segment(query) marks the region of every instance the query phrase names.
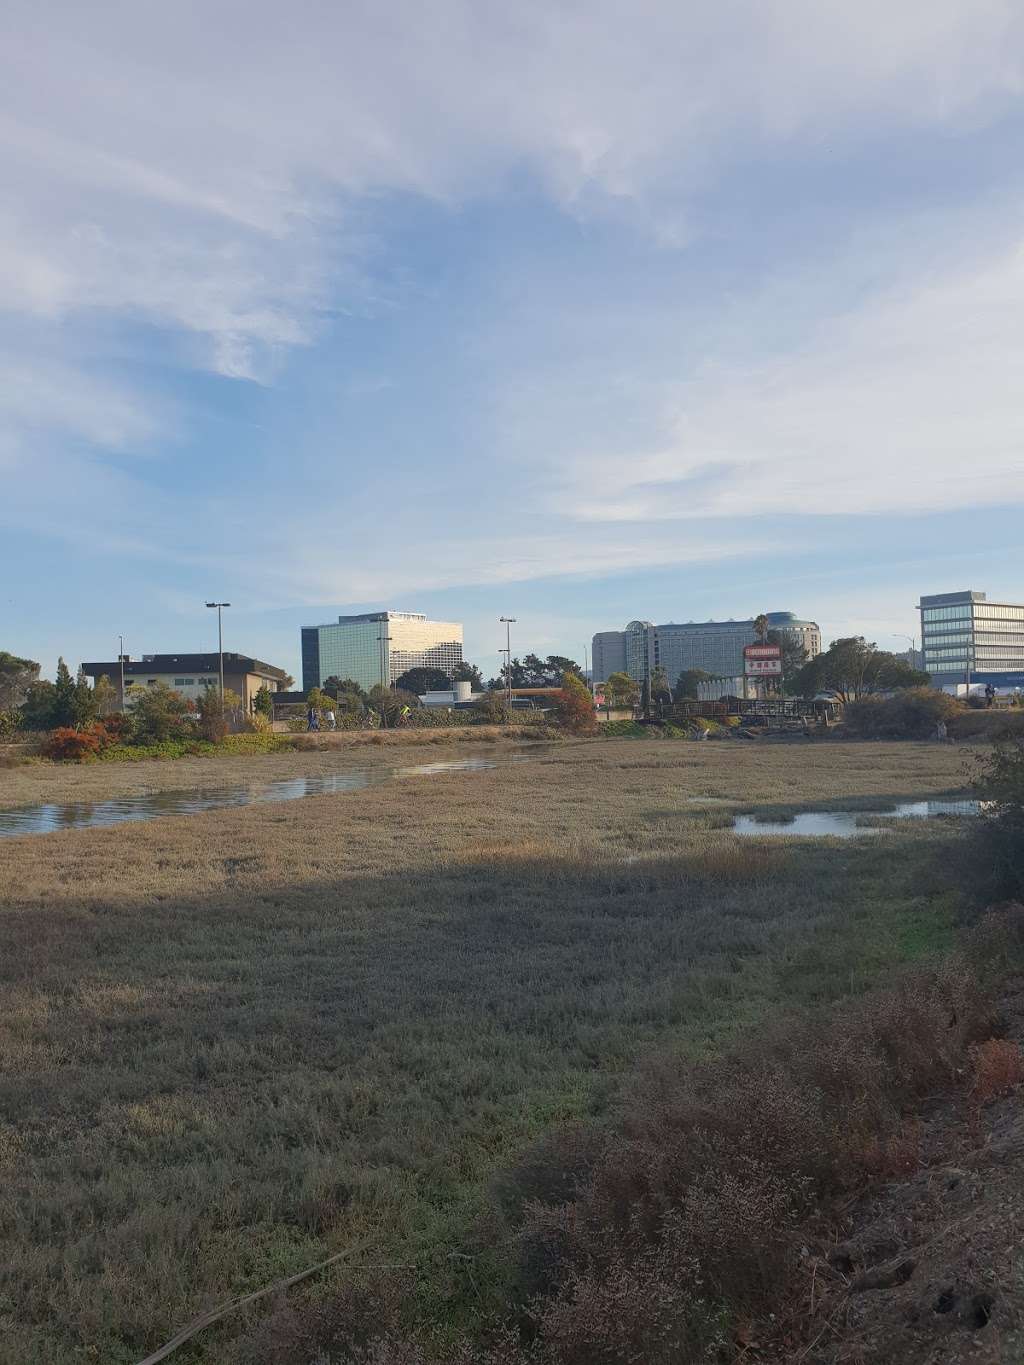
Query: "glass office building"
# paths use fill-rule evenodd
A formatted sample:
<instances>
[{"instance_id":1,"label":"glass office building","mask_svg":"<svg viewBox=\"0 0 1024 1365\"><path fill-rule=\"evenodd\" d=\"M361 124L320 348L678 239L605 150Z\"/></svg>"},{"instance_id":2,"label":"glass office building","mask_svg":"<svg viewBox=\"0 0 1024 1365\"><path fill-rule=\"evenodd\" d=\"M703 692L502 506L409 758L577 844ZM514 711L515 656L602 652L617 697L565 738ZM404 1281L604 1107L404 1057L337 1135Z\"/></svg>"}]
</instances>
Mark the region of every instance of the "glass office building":
<instances>
[{"instance_id":1,"label":"glass office building","mask_svg":"<svg viewBox=\"0 0 1024 1365\"><path fill-rule=\"evenodd\" d=\"M1024 605L988 602L986 593L969 590L956 593L922 596L919 605L921 617L923 664L934 686L948 688L968 684L991 684L998 688L1015 689L1024 687Z\"/></svg>"},{"instance_id":2,"label":"glass office building","mask_svg":"<svg viewBox=\"0 0 1024 1365\"><path fill-rule=\"evenodd\" d=\"M641 683L647 671L659 665L664 669L673 688L682 672L696 668L717 677L736 678L743 674L743 647L757 641L752 618L744 620L655 624L645 621L633 621L621 632L601 632L593 637L593 677L596 682L605 682L610 672L625 671ZM800 619L790 612L767 613L770 630L784 632L801 643L809 660L821 652L821 630L816 622Z\"/></svg>"},{"instance_id":3,"label":"glass office building","mask_svg":"<svg viewBox=\"0 0 1024 1365\"><path fill-rule=\"evenodd\" d=\"M463 629L461 623L430 621L424 614L398 611L383 611L358 615L340 616L336 622L301 629L303 690L320 686L329 678L352 679L366 690L382 683L390 685L411 667L437 667L450 677L463 658Z\"/></svg>"}]
</instances>

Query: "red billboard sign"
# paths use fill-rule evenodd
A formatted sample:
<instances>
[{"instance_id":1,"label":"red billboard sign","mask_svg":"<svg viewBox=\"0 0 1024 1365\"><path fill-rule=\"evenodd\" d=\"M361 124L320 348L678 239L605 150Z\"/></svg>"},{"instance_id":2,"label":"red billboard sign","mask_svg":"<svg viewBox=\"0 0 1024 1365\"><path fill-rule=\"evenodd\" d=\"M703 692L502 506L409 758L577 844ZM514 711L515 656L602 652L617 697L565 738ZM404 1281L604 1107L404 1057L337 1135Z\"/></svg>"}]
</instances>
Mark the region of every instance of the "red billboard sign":
<instances>
[{"instance_id":1,"label":"red billboard sign","mask_svg":"<svg viewBox=\"0 0 1024 1365\"><path fill-rule=\"evenodd\" d=\"M746 676L778 676L782 674L781 645L761 643L745 646L743 651L744 659L744 672Z\"/></svg>"}]
</instances>

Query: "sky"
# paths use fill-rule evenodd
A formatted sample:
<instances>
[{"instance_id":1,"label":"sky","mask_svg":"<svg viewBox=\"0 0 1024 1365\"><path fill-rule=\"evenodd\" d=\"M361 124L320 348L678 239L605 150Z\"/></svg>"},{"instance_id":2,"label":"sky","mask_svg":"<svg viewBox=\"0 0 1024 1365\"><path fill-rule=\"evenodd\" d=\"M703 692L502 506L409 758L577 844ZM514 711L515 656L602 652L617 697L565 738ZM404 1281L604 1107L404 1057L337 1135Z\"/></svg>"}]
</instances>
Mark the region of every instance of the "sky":
<instances>
[{"instance_id":1,"label":"sky","mask_svg":"<svg viewBox=\"0 0 1024 1365\"><path fill-rule=\"evenodd\" d=\"M299 626L386 606L465 622L465 655L495 673L504 615L516 616L512 651L582 655L593 633L638 618L685 621L787 610L819 621L826 639L857 633L905 649L920 594L975 588L995 599L1024 601L1024 8L1013 0L585 0L349 0L8 3L0 27L0 647L44 665L131 654L216 648L215 599L227 601L224 644L299 673Z\"/></svg>"}]
</instances>

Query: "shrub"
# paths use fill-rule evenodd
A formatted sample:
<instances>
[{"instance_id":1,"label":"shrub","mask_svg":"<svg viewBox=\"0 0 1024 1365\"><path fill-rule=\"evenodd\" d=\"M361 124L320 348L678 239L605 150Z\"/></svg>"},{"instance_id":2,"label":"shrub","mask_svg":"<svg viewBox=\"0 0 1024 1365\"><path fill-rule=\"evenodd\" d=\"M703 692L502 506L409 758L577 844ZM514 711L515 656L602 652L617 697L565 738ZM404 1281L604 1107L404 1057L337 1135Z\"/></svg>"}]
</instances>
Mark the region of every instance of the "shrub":
<instances>
[{"instance_id":1,"label":"shrub","mask_svg":"<svg viewBox=\"0 0 1024 1365\"><path fill-rule=\"evenodd\" d=\"M864 738L925 739L933 737L939 721L947 723L963 712L960 703L946 693L928 687L908 688L888 698L873 696L862 697L846 706L844 715L845 723L853 733Z\"/></svg>"},{"instance_id":2,"label":"shrub","mask_svg":"<svg viewBox=\"0 0 1024 1365\"><path fill-rule=\"evenodd\" d=\"M991 1030L991 1014L976 978L956 959L936 970L912 972L895 988L746 1040L721 1059L696 1066L674 1057L649 1064L624 1097L621 1114L598 1149L577 1130L565 1145L548 1138L505 1184L502 1202L519 1247L519 1293L525 1299L541 1294L535 1311L544 1362L702 1360L731 1322L774 1305L799 1265L799 1224L831 1197L914 1160L914 1134L903 1118L919 1097L954 1081L970 1044ZM676 1350L661 1355L665 1340ZM516 1208L515 1184L523 1197Z\"/></svg>"},{"instance_id":3,"label":"shrub","mask_svg":"<svg viewBox=\"0 0 1024 1365\"><path fill-rule=\"evenodd\" d=\"M171 739L182 737L193 732L191 707L180 694L163 684L158 683L148 686L135 686L129 689L132 705L132 730L134 739L141 744L159 743Z\"/></svg>"},{"instance_id":4,"label":"shrub","mask_svg":"<svg viewBox=\"0 0 1024 1365\"><path fill-rule=\"evenodd\" d=\"M96 757L101 749L100 736L93 730L83 731L68 727L59 727L52 732L43 748L44 755L56 761L80 763Z\"/></svg>"},{"instance_id":5,"label":"shrub","mask_svg":"<svg viewBox=\"0 0 1024 1365\"><path fill-rule=\"evenodd\" d=\"M1010 1040L992 1038L972 1048L973 1076L970 1093L975 1103L982 1104L993 1098L1006 1094L1024 1081L1024 1055L1019 1044Z\"/></svg>"},{"instance_id":6,"label":"shrub","mask_svg":"<svg viewBox=\"0 0 1024 1365\"><path fill-rule=\"evenodd\" d=\"M22 724L22 718L21 713L15 710L0 710L0 742L11 740Z\"/></svg>"},{"instance_id":7,"label":"shrub","mask_svg":"<svg viewBox=\"0 0 1024 1365\"><path fill-rule=\"evenodd\" d=\"M960 874L964 885L976 903L984 904L993 900L1007 900L1024 897L1024 733L997 742L983 763L973 786L977 795L985 803L981 815L970 832L960 865Z\"/></svg>"},{"instance_id":8,"label":"shrub","mask_svg":"<svg viewBox=\"0 0 1024 1365\"><path fill-rule=\"evenodd\" d=\"M133 725L132 718L123 712L112 712L104 717L97 724L101 726L107 738L106 743L125 743L132 733Z\"/></svg>"},{"instance_id":9,"label":"shrub","mask_svg":"<svg viewBox=\"0 0 1024 1365\"><path fill-rule=\"evenodd\" d=\"M560 725L572 734L583 735L592 735L597 729L593 696L581 678L575 673L567 672L563 675L561 691L558 696L557 712Z\"/></svg>"}]
</instances>

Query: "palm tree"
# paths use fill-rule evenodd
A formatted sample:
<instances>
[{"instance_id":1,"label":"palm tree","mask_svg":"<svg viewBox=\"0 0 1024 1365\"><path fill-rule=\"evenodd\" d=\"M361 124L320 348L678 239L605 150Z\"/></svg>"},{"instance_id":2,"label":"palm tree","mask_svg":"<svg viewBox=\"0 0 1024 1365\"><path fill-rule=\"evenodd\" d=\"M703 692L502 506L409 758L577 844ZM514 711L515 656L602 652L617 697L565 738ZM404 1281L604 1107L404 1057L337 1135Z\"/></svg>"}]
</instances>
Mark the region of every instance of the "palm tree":
<instances>
[{"instance_id":1,"label":"palm tree","mask_svg":"<svg viewBox=\"0 0 1024 1365\"><path fill-rule=\"evenodd\" d=\"M754 618L753 625L753 629L759 640L763 643L767 636L769 629L769 621L766 614L760 613Z\"/></svg>"}]
</instances>

